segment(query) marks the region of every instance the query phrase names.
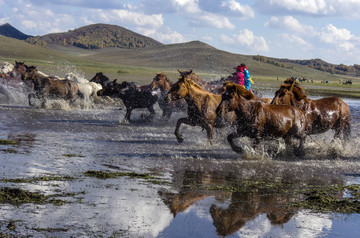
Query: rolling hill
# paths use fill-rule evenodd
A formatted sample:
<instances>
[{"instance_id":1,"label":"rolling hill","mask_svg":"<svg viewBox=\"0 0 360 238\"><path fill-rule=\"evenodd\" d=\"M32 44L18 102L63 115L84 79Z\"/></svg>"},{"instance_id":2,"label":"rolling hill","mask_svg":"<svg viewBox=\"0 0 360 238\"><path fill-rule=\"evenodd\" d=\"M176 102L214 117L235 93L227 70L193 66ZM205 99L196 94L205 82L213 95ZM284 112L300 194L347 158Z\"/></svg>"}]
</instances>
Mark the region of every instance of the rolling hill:
<instances>
[{"instance_id":1,"label":"rolling hill","mask_svg":"<svg viewBox=\"0 0 360 238\"><path fill-rule=\"evenodd\" d=\"M4 23L6 24L0 25L0 35L9 37L14 38L20 40L25 40L33 36L27 35L25 34L15 28L8 23Z\"/></svg>"},{"instance_id":2,"label":"rolling hill","mask_svg":"<svg viewBox=\"0 0 360 238\"><path fill-rule=\"evenodd\" d=\"M113 47L130 49L131 48L146 48L150 47L159 46L163 44L153 39L139 34L122 27L114 25L102 24L93 24L63 33L53 33L38 37L36 40L41 42L45 42L48 44L55 44L63 46L73 46L86 49L99 49Z\"/></svg>"}]
</instances>

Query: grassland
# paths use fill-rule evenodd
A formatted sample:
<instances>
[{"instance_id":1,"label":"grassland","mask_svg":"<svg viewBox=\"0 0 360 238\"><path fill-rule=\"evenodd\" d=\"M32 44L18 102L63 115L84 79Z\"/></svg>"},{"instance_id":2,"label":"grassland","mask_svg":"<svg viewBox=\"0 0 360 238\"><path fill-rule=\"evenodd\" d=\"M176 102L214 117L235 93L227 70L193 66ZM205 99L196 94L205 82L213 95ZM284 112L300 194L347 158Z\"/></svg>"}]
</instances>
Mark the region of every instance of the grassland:
<instances>
[{"instance_id":1,"label":"grassland","mask_svg":"<svg viewBox=\"0 0 360 238\"><path fill-rule=\"evenodd\" d=\"M212 80L228 76L235 66L240 63L246 63L255 82L254 89L267 89L271 91L276 90L287 77L304 77L313 80L313 83L307 83L303 84L308 93L314 95L336 95L342 97L353 97L360 98L360 79L355 77L336 75L316 70L304 65L288 63L286 68L254 60L253 56L247 55L234 54L220 50L198 41L179 44L173 44L150 48L130 49L109 48L96 50L87 50L74 47L63 47L55 45L49 45L45 47L37 46L22 41L0 36L0 61L8 61L12 63L16 60L23 61L29 65L36 65L38 69L48 74L62 76L69 72L75 72L83 74L87 78L91 78L98 72L102 72L112 79L134 81L143 84L150 83L155 74L160 71L166 73L175 82L178 76L177 69L191 69L206 80ZM352 79L353 85L346 85L338 84L340 80L346 81ZM326 84L320 81L329 81Z\"/></svg>"}]
</instances>

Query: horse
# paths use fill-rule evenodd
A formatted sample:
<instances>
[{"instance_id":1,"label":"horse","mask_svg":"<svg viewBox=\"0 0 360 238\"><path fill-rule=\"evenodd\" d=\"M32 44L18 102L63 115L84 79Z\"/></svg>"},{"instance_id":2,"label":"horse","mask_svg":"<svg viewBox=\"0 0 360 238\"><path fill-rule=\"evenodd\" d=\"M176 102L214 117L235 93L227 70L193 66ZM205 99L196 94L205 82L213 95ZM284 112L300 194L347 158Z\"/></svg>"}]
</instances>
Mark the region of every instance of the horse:
<instances>
[{"instance_id":1,"label":"horse","mask_svg":"<svg viewBox=\"0 0 360 238\"><path fill-rule=\"evenodd\" d=\"M187 110L187 104L184 99L182 99L174 101L169 101L168 98L168 94L171 88L172 84L168 77L165 74L161 73L157 73L153 79L152 83L150 85L151 90L155 91L160 90L160 95L158 99L158 103L163 112L162 117L167 119L168 120L169 120L174 110L183 111Z\"/></svg>"},{"instance_id":2,"label":"horse","mask_svg":"<svg viewBox=\"0 0 360 238\"><path fill-rule=\"evenodd\" d=\"M299 155L304 155L304 150L303 146L306 136L305 132L306 126L305 112L301 109L290 105L277 105L267 104L261 101L255 100L248 100L242 96L236 85L231 84L226 86L225 91L222 95L221 102L217 108L216 113L235 111L237 127L236 131L228 135L227 139L230 144L232 149L239 154L243 154L243 149L235 144L233 140L241 136L245 136L254 139L253 144L253 148L256 149L263 138L269 139L274 138L283 138L287 146L291 144L294 138L299 139L300 143L298 148L294 148L294 154Z\"/></svg>"},{"instance_id":3,"label":"horse","mask_svg":"<svg viewBox=\"0 0 360 238\"><path fill-rule=\"evenodd\" d=\"M222 94L225 92L227 84L228 85L232 85L236 86L238 91L245 99L250 100L256 100L261 101L267 104L270 104L272 100L272 98L267 98L256 96L252 90L248 90L242 85L234 83L230 81L224 81L221 88L220 86L216 92L216 93L221 94Z\"/></svg>"},{"instance_id":4,"label":"horse","mask_svg":"<svg viewBox=\"0 0 360 238\"><path fill-rule=\"evenodd\" d=\"M286 104L295 106L301 108L305 113L308 124L307 129L307 135L323 133L331 129L335 130L334 138L337 138L345 140L349 140L351 132L350 115L349 106L344 101L337 97L329 97L313 100L307 97L303 87L292 79L287 79L276 92L271 104Z\"/></svg>"},{"instance_id":5,"label":"horse","mask_svg":"<svg viewBox=\"0 0 360 238\"><path fill-rule=\"evenodd\" d=\"M177 82L173 84L169 92L169 98L171 101L176 100L183 99L187 102L188 106L187 112L188 116L177 120L175 131L174 133L179 143L183 142L184 138L179 132L180 125L183 123L192 126L200 126L206 130L209 141L212 145L213 133L213 127L222 127L226 125L231 125L234 120L234 116L232 113L224 115L225 119L217 118L216 109L221 101L221 95L217 95L210 92L204 89L189 78L182 75Z\"/></svg>"},{"instance_id":6,"label":"horse","mask_svg":"<svg viewBox=\"0 0 360 238\"><path fill-rule=\"evenodd\" d=\"M60 80L47 77L43 77L37 74L37 70L35 66L26 67L25 73L21 77L23 81L30 81L33 83L35 94L29 94L29 103L31 106L31 97L33 96L41 100L44 107L46 98L71 100L72 101L78 97L79 93L79 87L74 81L70 80Z\"/></svg>"},{"instance_id":7,"label":"horse","mask_svg":"<svg viewBox=\"0 0 360 238\"><path fill-rule=\"evenodd\" d=\"M110 83L111 83L109 78L102 73L103 72L99 72L89 81L92 82L99 84L104 88L105 87Z\"/></svg>"},{"instance_id":8,"label":"horse","mask_svg":"<svg viewBox=\"0 0 360 238\"><path fill-rule=\"evenodd\" d=\"M193 73L193 70L182 71L178 69L179 75L180 73L180 78L185 77L183 78L188 78L193 81L200 86L205 90L210 91L210 93L213 89L213 87L205 81L198 76L197 74Z\"/></svg>"},{"instance_id":9,"label":"horse","mask_svg":"<svg viewBox=\"0 0 360 238\"><path fill-rule=\"evenodd\" d=\"M89 82L86 78L80 76L74 73L68 73L67 75L66 73L65 79L71 80L77 83L81 94L86 102L89 102L91 97L97 96L97 91L101 90L102 89L102 85L98 83L93 82Z\"/></svg>"},{"instance_id":10,"label":"horse","mask_svg":"<svg viewBox=\"0 0 360 238\"><path fill-rule=\"evenodd\" d=\"M146 108L149 110L150 114L148 118L149 120L153 119L155 115L155 111L153 106L157 101L157 96L152 94L151 90L140 90L135 83L123 81L121 84L117 83L115 78L115 80L107 84L103 89L98 91L98 96L108 96L122 99L123 102L126 108L125 121L131 122L131 113L133 109L140 108Z\"/></svg>"}]
</instances>

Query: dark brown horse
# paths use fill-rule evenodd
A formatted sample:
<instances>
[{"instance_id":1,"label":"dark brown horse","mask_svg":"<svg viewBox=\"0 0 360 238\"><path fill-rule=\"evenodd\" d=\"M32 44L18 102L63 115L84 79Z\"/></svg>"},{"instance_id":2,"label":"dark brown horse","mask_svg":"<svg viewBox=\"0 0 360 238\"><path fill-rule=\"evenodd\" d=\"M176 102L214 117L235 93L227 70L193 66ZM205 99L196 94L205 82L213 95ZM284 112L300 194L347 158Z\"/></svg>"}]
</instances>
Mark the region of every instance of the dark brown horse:
<instances>
[{"instance_id":1,"label":"dark brown horse","mask_svg":"<svg viewBox=\"0 0 360 238\"><path fill-rule=\"evenodd\" d=\"M149 120L153 119L155 115L155 111L153 106L157 101L157 96L152 94L154 93L147 87L142 87L147 89L142 90L138 88L136 84L132 82L127 82L125 81L119 84L114 80L106 85L102 90L98 91L98 96L108 96L122 99L123 102L126 108L125 120L130 122L131 120L130 118L132 110L138 108L146 108L149 110L150 114L148 118Z\"/></svg>"},{"instance_id":2,"label":"dark brown horse","mask_svg":"<svg viewBox=\"0 0 360 238\"><path fill-rule=\"evenodd\" d=\"M94 82L102 85L103 88L107 86L110 82L110 79L101 72L98 72L90 81L90 82Z\"/></svg>"},{"instance_id":3,"label":"dark brown horse","mask_svg":"<svg viewBox=\"0 0 360 238\"><path fill-rule=\"evenodd\" d=\"M349 107L344 101L337 97L328 97L316 100L313 100L307 97L303 87L292 79L287 79L276 93L271 103L274 104L286 104L295 106L301 108L305 113L307 121L307 128L306 130L307 134L316 134L323 133L331 129L335 131L334 137L337 138L348 140L351 134L350 115Z\"/></svg>"},{"instance_id":4,"label":"dark brown horse","mask_svg":"<svg viewBox=\"0 0 360 238\"><path fill-rule=\"evenodd\" d=\"M37 74L37 70L35 66L26 67L26 71L21 76L23 81L30 81L33 83L33 87L36 94L29 94L29 103L31 106L31 97L35 97L41 100L44 107L46 98L57 99L63 99L72 101L78 97L79 93L79 88L77 84L73 81L69 80L60 80L47 77L42 77L41 75Z\"/></svg>"},{"instance_id":5,"label":"dark brown horse","mask_svg":"<svg viewBox=\"0 0 360 238\"><path fill-rule=\"evenodd\" d=\"M303 155L303 144L305 140L305 133L306 123L304 111L294 106L286 105L277 105L265 104L264 102L253 100L246 100L239 91L237 86L233 85L227 85L222 96L222 100L216 111L218 112L216 113L234 111L236 115L237 127L237 131L231 134L227 138L231 146L234 151L241 154L243 153L243 149L235 144L233 140L241 136L245 136L254 139L253 146L255 150L263 138L284 138L286 144L290 145L294 137L300 140L299 147L294 149L294 153L298 155Z\"/></svg>"},{"instance_id":6,"label":"dark brown horse","mask_svg":"<svg viewBox=\"0 0 360 238\"><path fill-rule=\"evenodd\" d=\"M163 112L162 116L168 120L171 116L173 111L186 111L187 107L187 102L183 99L173 101L169 101L168 98L168 94L171 88L172 84L172 83L166 75L162 73L157 73L152 82L150 85L151 90L155 91L160 90L160 93L158 101L159 106L162 110Z\"/></svg>"},{"instance_id":7,"label":"dark brown horse","mask_svg":"<svg viewBox=\"0 0 360 238\"><path fill-rule=\"evenodd\" d=\"M206 130L208 138L210 143L212 143L213 133L213 127L222 127L227 124L231 125L234 120L234 114L225 114L226 119L224 121L227 123L222 123L222 120L217 119L216 109L221 101L221 95L217 95L209 92L205 90L193 81L187 77L183 76L175 83L174 83L169 92L169 99L174 100L185 99L188 105L188 117L178 119L175 130L175 135L178 141L179 142L183 142L183 136L179 132L180 125L183 123L193 126L200 126Z\"/></svg>"}]
</instances>

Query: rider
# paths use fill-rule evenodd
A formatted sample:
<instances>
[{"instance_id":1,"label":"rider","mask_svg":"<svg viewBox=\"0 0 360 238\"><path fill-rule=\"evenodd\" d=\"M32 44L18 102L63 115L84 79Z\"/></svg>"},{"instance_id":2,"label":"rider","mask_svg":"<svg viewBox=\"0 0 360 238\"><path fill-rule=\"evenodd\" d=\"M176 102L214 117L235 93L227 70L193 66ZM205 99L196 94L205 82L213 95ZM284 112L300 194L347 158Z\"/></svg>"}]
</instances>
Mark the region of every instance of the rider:
<instances>
[{"instance_id":1,"label":"rider","mask_svg":"<svg viewBox=\"0 0 360 238\"><path fill-rule=\"evenodd\" d=\"M248 70L245 64L241 64L240 66L243 70L244 74L244 85L247 90L250 90L251 84L253 84L254 83L251 78Z\"/></svg>"},{"instance_id":2,"label":"rider","mask_svg":"<svg viewBox=\"0 0 360 238\"><path fill-rule=\"evenodd\" d=\"M239 84L244 86L244 82L245 76L243 68L240 65L233 69L236 69L236 72L233 73L233 77L232 78L234 82L234 83Z\"/></svg>"}]
</instances>

